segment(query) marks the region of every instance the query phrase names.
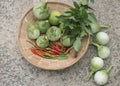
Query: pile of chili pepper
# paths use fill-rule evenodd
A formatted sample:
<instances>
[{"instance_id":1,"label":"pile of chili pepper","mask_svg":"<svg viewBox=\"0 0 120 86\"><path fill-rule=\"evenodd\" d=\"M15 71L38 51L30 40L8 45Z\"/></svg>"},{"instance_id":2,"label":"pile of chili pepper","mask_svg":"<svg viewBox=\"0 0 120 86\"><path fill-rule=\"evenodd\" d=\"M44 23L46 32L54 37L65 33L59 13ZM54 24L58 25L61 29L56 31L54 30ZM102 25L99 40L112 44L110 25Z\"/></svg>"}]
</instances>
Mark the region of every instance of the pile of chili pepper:
<instances>
[{"instance_id":1,"label":"pile of chili pepper","mask_svg":"<svg viewBox=\"0 0 120 86\"><path fill-rule=\"evenodd\" d=\"M30 48L31 52L35 54L36 55L40 56L41 57L49 57L54 58L58 57L61 53L67 53L69 49L69 48L64 47L63 44L59 43L60 42L55 43L51 43L49 47L45 48L41 48L38 46L36 46L38 45L33 43L29 41L27 41L33 45L33 46L34 47Z\"/></svg>"}]
</instances>

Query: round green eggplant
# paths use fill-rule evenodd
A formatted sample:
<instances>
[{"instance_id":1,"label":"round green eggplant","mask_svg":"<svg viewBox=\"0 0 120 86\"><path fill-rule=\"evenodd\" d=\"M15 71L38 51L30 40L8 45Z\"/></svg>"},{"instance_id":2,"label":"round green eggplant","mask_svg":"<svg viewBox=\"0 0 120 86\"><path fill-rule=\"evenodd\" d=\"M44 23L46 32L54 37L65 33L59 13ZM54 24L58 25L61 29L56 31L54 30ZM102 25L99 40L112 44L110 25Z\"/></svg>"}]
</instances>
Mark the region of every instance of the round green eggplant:
<instances>
[{"instance_id":1,"label":"round green eggplant","mask_svg":"<svg viewBox=\"0 0 120 86\"><path fill-rule=\"evenodd\" d=\"M59 23L59 21L57 17L58 16L62 15L60 11L57 10L53 10L50 15L49 20L50 24L53 25L58 25Z\"/></svg>"},{"instance_id":2,"label":"round green eggplant","mask_svg":"<svg viewBox=\"0 0 120 86\"><path fill-rule=\"evenodd\" d=\"M49 8L48 6L47 8L47 3L42 2L38 3L35 7L34 5L33 12L34 16L38 19L40 20L44 20L48 18L50 13Z\"/></svg>"},{"instance_id":3,"label":"round green eggplant","mask_svg":"<svg viewBox=\"0 0 120 86\"><path fill-rule=\"evenodd\" d=\"M61 38L60 40L63 45L67 47L71 46L73 43L73 39L72 39L68 36L67 35L62 37Z\"/></svg>"},{"instance_id":4,"label":"round green eggplant","mask_svg":"<svg viewBox=\"0 0 120 86\"><path fill-rule=\"evenodd\" d=\"M46 33L49 28L50 28L50 24L49 24L48 20L44 20L46 21L42 21L38 22L38 25L41 33Z\"/></svg>"},{"instance_id":5,"label":"round green eggplant","mask_svg":"<svg viewBox=\"0 0 120 86\"><path fill-rule=\"evenodd\" d=\"M55 41L59 40L61 36L61 32L60 28L56 27L57 26L52 26L52 27L48 29L47 33L46 33L49 40L51 41Z\"/></svg>"},{"instance_id":6,"label":"round green eggplant","mask_svg":"<svg viewBox=\"0 0 120 86\"><path fill-rule=\"evenodd\" d=\"M36 43L39 47L44 48L45 48L49 45L49 41L46 35L41 35L43 36L39 36L36 41Z\"/></svg>"}]
</instances>

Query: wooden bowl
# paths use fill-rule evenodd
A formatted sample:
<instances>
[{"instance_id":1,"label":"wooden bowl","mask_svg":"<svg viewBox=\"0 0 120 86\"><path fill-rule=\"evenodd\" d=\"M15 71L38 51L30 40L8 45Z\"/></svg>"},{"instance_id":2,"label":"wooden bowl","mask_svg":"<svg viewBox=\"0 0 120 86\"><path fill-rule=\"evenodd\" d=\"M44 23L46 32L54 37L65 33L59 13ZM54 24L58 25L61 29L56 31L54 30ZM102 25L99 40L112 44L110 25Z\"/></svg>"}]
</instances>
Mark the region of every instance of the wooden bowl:
<instances>
[{"instance_id":1,"label":"wooden bowl","mask_svg":"<svg viewBox=\"0 0 120 86\"><path fill-rule=\"evenodd\" d=\"M64 60L50 59L46 59L38 56L34 54L30 51L30 48L33 46L28 42L27 41L27 40L31 40L27 37L27 28L28 28L25 22L24 21L25 17L26 18L32 23L34 23L36 20L32 12L33 7L32 9L31 7L31 9L29 9L23 17L21 21L18 30L19 28L18 32L17 39L19 47L20 50L25 59L32 64L33 64L33 65L46 70L57 70L64 69L74 64L81 59L87 50L89 43L89 41L90 37L88 36L84 37L82 41L82 45L80 51L79 50L78 54L76 58L74 58L74 51L71 51L73 52L69 55L68 59ZM64 3L56 2L48 2L48 6L50 7L50 10L58 10L62 12L70 8L71 6L68 5Z\"/></svg>"}]
</instances>

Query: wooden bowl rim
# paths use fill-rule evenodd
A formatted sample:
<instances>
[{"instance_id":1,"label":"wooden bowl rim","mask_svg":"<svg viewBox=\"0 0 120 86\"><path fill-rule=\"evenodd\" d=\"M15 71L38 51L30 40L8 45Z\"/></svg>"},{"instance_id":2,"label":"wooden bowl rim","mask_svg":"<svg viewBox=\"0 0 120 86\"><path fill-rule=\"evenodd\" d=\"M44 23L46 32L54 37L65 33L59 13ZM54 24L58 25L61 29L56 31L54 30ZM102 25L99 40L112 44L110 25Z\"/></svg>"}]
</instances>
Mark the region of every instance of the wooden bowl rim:
<instances>
[{"instance_id":1,"label":"wooden bowl rim","mask_svg":"<svg viewBox=\"0 0 120 86\"><path fill-rule=\"evenodd\" d=\"M75 64L76 63L83 57L87 50L89 43L90 35L88 35L87 45L86 46L85 50L81 56L82 57L72 63L68 66L67 66L60 68L50 69L38 66L38 65L32 63L30 59L28 59L26 55L24 55L20 46L21 45L19 41L20 41L19 38L20 40L20 35L21 27L23 23L24 18L26 17L29 12L34 8L32 7L28 9L27 12L26 11L22 17L21 16L20 22L18 27L17 36L17 43L20 51L24 58L31 64L39 68L46 70L61 70L69 67ZM73 7L69 4L64 3L62 2L55 2L51 1L53 2L49 2L47 3L58 4L65 5L69 7Z\"/></svg>"}]
</instances>

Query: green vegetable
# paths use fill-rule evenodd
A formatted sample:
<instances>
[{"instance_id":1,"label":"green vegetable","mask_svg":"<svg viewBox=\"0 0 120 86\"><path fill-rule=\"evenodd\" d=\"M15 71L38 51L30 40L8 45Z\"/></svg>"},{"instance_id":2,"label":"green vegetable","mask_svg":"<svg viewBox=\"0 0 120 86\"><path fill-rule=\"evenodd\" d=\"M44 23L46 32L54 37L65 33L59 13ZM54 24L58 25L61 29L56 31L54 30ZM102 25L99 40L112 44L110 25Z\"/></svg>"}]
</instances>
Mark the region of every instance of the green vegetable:
<instances>
[{"instance_id":1,"label":"green vegetable","mask_svg":"<svg viewBox=\"0 0 120 86\"><path fill-rule=\"evenodd\" d=\"M50 13L49 10L48 6L47 8L47 3L42 2L38 3L38 4L34 6L33 11L34 16L38 19L40 20L44 20L48 18Z\"/></svg>"},{"instance_id":2,"label":"green vegetable","mask_svg":"<svg viewBox=\"0 0 120 86\"><path fill-rule=\"evenodd\" d=\"M92 23L90 24L92 32L92 33L96 33L100 31L101 28L108 28L108 26L97 24L99 23Z\"/></svg>"},{"instance_id":3,"label":"green vegetable","mask_svg":"<svg viewBox=\"0 0 120 86\"><path fill-rule=\"evenodd\" d=\"M63 32L63 35L69 35L74 38L77 39L77 37L80 37L81 39L85 36L89 34L92 34L92 31L90 25L93 20L93 19L88 18L88 17L90 14L91 7L89 7L87 3L88 3L88 0L80 0L80 1L79 5L77 2L73 2L74 6L75 7L69 8L71 9L67 11L62 15L58 17L59 21L64 24L64 25L63 29L64 28L62 32ZM74 47L76 51L78 51L81 44L81 40L78 40L80 41L76 41L74 44ZM79 44L77 49L77 47L76 47L77 43Z\"/></svg>"},{"instance_id":4,"label":"green vegetable","mask_svg":"<svg viewBox=\"0 0 120 86\"><path fill-rule=\"evenodd\" d=\"M31 39L37 39L39 37L40 33L39 29L35 29L35 27L33 26L29 28L28 29L28 37Z\"/></svg>"},{"instance_id":5,"label":"green vegetable","mask_svg":"<svg viewBox=\"0 0 120 86\"><path fill-rule=\"evenodd\" d=\"M50 15L49 20L50 24L53 25L58 25L59 23L59 21L57 17L58 16L62 15L61 14L61 12L57 10L53 10Z\"/></svg>"},{"instance_id":6,"label":"green vegetable","mask_svg":"<svg viewBox=\"0 0 120 86\"><path fill-rule=\"evenodd\" d=\"M88 19L91 20L90 26L91 28L92 33L98 33L96 32L100 31L101 28L108 28L108 26L99 24L97 21L96 17L93 13L89 12L91 13L88 13Z\"/></svg>"},{"instance_id":7,"label":"green vegetable","mask_svg":"<svg viewBox=\"0 0 120 86\"><path fill-rule=\"evenodd\" d=\"M39 24L38 26L39 21L37 20L34 25L35 27L39 29Z\"/></svg>"},{"instance_id":8,"label":"green vegetable","mask_svg":"<svg viewBox=\"0 0 120 86\"><path fill-rule=\"evenodd\" d=\"M49 45L49 41L46 35L41 35L43 36L39 36L39 37L36 41L36 43L39 47L44 48L45 48Z\"/></svg>"},{"instance_id":9,"label":"green vegetable","mask_svg":"<svg viewBox=\"0 0 120 86\"><path fill-rule=\"evenodd\" d=\"M110 54L110 49L108 47L101 45L99 45L93 42L92 44L97 47L98 51L98 56L102 58L103 59L108 58Z\"/></svg>"},{"instance_id":10,"label":"green vegetable","mask_svg":"<svg viewBox=\"0 0 120 86\"><path fill-rule=\"evenodd\" d=\"M72 39L68 36L67 35L62 37L61 38L60 40L63 45L67 47L71 46L73 43L73 39Z\"/></svg>"},{"instance_id":11,"label":"green vegetable","mask_svg":"<svg viewBox=\"0 0 120 86\"><path fill-rule=\"evenodd\" d=\"M58 17L58 18L60 22L64 23L64 32L63 30L65 36L66 35L70 35L76 38L76 37L80 36L78 37L83 37L89 34L92 34L91 28L90 27L91 22L93 21L88 18L90 7L87 5L83 5L83 4L81 1L79 4L76 2L74 2L74 7L73 8L69 8L71 9L67 11L62 15Z\"/></svg>"},{"instance_id":12,"label":"green vegetable","mask_svg":"<svg viewBox=\"0 0 120 86\"><path fill-rule=\"evenodd\" d=\"M63 29L64 28L64 24L62 23L59 25L60 29Z\"/></svg>"},{"instance_id":13,"label":"green vegetable","mask_svg":"<svg viewBox=\"0 0 120 86\"><path fill-rule=\"evenodd\" d=\"M63 53L61 54L56 58L60 60L64 60L68 58L69 57L65 54Z\"/></svg>"},{"instance_id":14,"label":"green vegetable","mask_svg":"<svg viewBox=\"0 0 120 86\"><path fill-rule=\"evenodd\" d=\"M61 33L64 34L64 27L65 27L64 23L60 23L59 28L61 29Z\"/></svg>"},{"instance_id":15,"label":"green vegetable","mask_svg":"<svg viewBox=\"0 0 120 86\"><path fill-rule=\"evenodd\" d=\"M81 38L76 38L75 42L73 44L73 48L74 48L76 52L78 52L81 46Z\"/></svg>"},{"instance_id":16,"label":"green vegetable","mask_svg":"<svg viewBox=\"0 0 120 86\"><path fill-rule=\"evenodd\" d=\"M107 33L103 32L98 32L96 35L96 39L95 40L98 44L105 45L109 42L109 37Z\"/></svg>"},{"instance_id":17,"label":"green vegetable","mask_svg":"<svg viewBox=\"0 0 120 86\"><path fill-rule=\"evenodd\" d=\"M49 24L48 20L44 20L46 21L39 21L38 24L39 28L41 33L46 33L49 28L50 28L50 24Z\"/></svg>"},{"instance_id":18,"label":"green vegetable","mask_svg":"<svg viewBox=\"0 0 120 86\"><path fill-rule=\"evenodd\" d=\"M104 62L101 58L97 57L95 57L91 60L90 64L90 68L91 72L89 74L87 78L89 80L93 74L94 73L99 70L103 68L104 64Z\"/></svg>"},{"instance_id":19,"label":"green vegetable","mask_svg":"<svg viewBox=\"0 0 120 86\"><path fill-rule=\"evenodd\" d=\"M112 66L111 66L105 70L103 70L96 72L94 76L94 81L95 79L96 84L101 85L105 85L107 83L108 79L108 74L109 72L112 68Z\"/></svg>"},{"instance_id":20,"label":"green vegetable","mask_svg":"<svg viewBox=\"0 0 120 86\"><path fill-rule=\"evenodd\" d=\"M49 40L51 41L55 41L59 40L61 36L61 32L60 28L59 28L55 26L51 26L53 27L49 28L46 34Z\"/></svg>"},{"instance_id":21,"label":"green vegetable","mask_svg":"<svg viewBox=\"0 0 120 86\"><path fill-rule=\"evenodd\" d=\"M84 36L89 35L93 35L91 34L95 33L99 31L99 28L103 27L107 27L106 26L100 25L97 20L95 15L94 15L93 11L90 10L94 10L87 4L90 2L92 2L93 4L94 0L80 0L80 2L79 3L75 2L73 2L74 6L75 7L73 7L68 10L62 15L58 17L59 21L64 24L64 25L63 29L64 28L62 32L63 32L63 35L70 35L70 36L75 38L80 37L82 39Z\"/></svg>"},{"instance_id":22,"label":"green vegetable","mask_svg":"<svg viewBox=\"0 0 120 86\"><path fill-rule=\"evenodd\" d=\"M28 21L26 18L25 21L27 23L28 27L28 37L31 39L37 39L39 37L40 33L39 29L37 29L39 28L35 26L37 25L33 25L29 22Z\"/></svg>"}]
</instances>

